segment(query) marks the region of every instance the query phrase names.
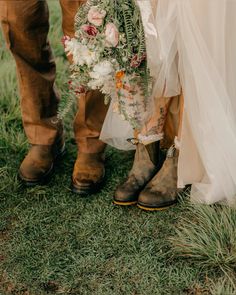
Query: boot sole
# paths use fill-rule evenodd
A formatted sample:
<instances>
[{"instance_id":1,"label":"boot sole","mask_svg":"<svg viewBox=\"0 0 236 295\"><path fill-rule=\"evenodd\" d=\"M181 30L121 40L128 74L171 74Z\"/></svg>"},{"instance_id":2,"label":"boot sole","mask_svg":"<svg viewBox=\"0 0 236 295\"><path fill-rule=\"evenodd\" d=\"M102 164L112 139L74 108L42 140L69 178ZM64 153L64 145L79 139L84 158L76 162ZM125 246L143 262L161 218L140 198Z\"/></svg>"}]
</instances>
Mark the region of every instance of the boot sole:
<instances>
[{"instance_id":1,"label":"boot sole","mask_svg":"<svg viewBox=\"0 0 236 295\"><path fill-rule=\"evenodd\" d=\"M157 211L164 211L169 209L170 208L175 206L177 202L176 202L174 203L173 203L169 205L157 207L151 207L144 205L142 205L138 203L137 206L138 208L143 210L146 211L152 212Z\"/></svg>"},{"instance_id":2,"label":"boot sole","mask_svg":"<svg viewBox=\"0 0 236 295\"><path fill-rule=\"evenodd\" d=\"M130 206L138 204L137 203L137 201L129 202L122 202L113 200L113 204L115 205L122 206Z\"/></svg>"},{"instance_id":3,"label":"boot sole","mask_svg":"<svg viewBox=\"0 0 236 295\"><path fill-rule=\"evenodd\" d=\"M28 180L23 177L19 171L18 173L18 178L25 187L32 187L40 185L46 185L49 181L51 177L53 175L54 167L54 166L53 163L51 167L44 176L39 180L31 181L33 180Z\"/></svg>"},{"instance_id":4,"label":"boot sole","mask_svg":"<svg viewBox=\"0 0 236 295\"><path fill-rule=\"evenodd\" d=\"M97 186L91 187L79 187L72 184L71 185L71 191L76 194L78 195L85 196L86 196L97 193L102 189L103 183L99 184L95 185Z\"/></svg>"},{"instance_id":5,"label":"boot sole","mask_svg":"<svg viewBox=\"0 0 236 295\"><path fill-rule=\"evenodd\" d=\"M21 183L26 187L34 187L40 185L44 185L48 184L53 174L55 169L55 165L56 165L58 161L62 159L66 152L66 150L64 146L63 149L58 155L57 154L50 168L41 179L35 180L29 180L23 177L23 176L19 170L18 174L18 178Z\"/></svg>"},{"instance_id":6,"label":"boot sole","mask_svg":"<svg viewBox=\"0 0 236 295\"><path fill-rule=\"evenodd\" d=\"M105 181L105 175L104 173L102 180L96 184L95 184L91 186L86 186L80 185L82 186L76 185L75 185L72 180L71 184L71 191L76 194L83 196L85 196L85 197L89 195L97 193L103 188Z\"/></svg>"}]
</instances>

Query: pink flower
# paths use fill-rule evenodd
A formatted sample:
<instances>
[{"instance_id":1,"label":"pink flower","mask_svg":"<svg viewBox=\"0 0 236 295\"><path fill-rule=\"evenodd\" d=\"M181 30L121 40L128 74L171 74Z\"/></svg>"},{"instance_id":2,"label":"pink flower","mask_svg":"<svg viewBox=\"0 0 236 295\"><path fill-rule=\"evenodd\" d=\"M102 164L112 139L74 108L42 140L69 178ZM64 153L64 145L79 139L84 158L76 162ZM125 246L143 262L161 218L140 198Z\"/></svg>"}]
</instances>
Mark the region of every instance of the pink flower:
<instances>
[{"instance_id":1,"label":"pink flower","mask_svg":"<svg viewBox=\"0 0 236 295\"><path fill-rule=\"evenodd\" d=\"M112 23L108 23L106 26L105 30L106 44L107 47L116 47L118 45L119 39L119 33L117 27Z\"/></svg>"},{"instance_id":2,"label":"pink flower","mask_svg":"<svg viewBox=\"0 0 236 295\"><path fill-rule=\"evenodd\" d=\"M105 10L101 10L96 6L92 6L89 11L88 14L88 21L92 24L96 26L101 26L103 23L104 19L106 15L106 11Z\"/></svg>"},{"instance_id":3,"label":"pink flower","mask_svg":"<svg viewBox=\"0 0 236 295\"><path fill-rule=\"evenodd\" d=\"M95 37L97 35L98 31L96 27L92 25L84 25L80 28L90 36Z\"/></svg>"},{"instance_id":4,"label":"pink flower","mask_svg":"<svg viewBox=\"0 0 236 295\"><path fill-rule=\"evenodd\" d=\"M70 80L68 81L69 89L75 93L76 95L85 93L86 91L85 87L82 85L77 86L75 85L74 84L72 80Z\"/></svg>"},{"instance_id":5,"label":"pink flower","mask_svg":"<svg viewBox=\"0 0 236 295\"><path fill-rule=\"evenodd\" d=\"M131 60L131 67L136 68L137 68L141 65L142 61L144 61L146 58L146 54L144 54L139 58L137 54L135 54Z\"/></svg>"},{"instance_id":6,"label":"pink flower","mask_svg":"<svg viewBox=\"0 0 236 295\"><path fill-rule=\"evenodd\" d=\"M64 47L66 46L66 42L71 40L71 38L70 37L65 35L65 36L62 37L61 41Z\"/></svg>"},{"instance_id":7,"label":"pink flower","mask_svg":"<svg viewBox=\"0 0 236 295\"><path fill-rule=\"evenodd\" d=\"M75 94L79 95L77 94L83 94L87 91L86 90L84 86L80 86L75 89Z\"/></svg>"}]
</instances>

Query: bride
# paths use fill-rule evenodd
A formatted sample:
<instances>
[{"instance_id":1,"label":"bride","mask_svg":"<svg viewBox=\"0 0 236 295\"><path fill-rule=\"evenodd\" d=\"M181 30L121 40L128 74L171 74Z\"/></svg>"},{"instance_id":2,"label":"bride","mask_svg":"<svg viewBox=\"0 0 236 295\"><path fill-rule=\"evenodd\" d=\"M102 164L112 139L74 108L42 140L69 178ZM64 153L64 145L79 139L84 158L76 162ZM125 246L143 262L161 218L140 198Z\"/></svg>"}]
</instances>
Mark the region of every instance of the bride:
<instances>
[{"instance_id":1,"label":"bride","mask_svg":"<svg viewBox=\"0 0 236 295\"><path fill-rule=\"evenodd\" d=\"M164 123L153 128L152 121L150 130L155 130L157 137L164 133L165 123L173 105L178 110L180 126L179 131L175 131L177 138L175 145L170 148L163 166L160 170L163 161L154 159L153 148L158 148L158 144L154 145L155 137L153 133L142 137L142 129L139 133L139 144L143 139L151 142L143 142L147 148L143 150L137 148L134 166L126 182L118 188L115 197L115 204L126 205L138 202L140 208L155 210L171 205L175 202L178 189L192 183L191 197L194 202L199 202L210 204L221 202L231 205L235 205L236 195L236 86L236 35L230 32L236 27L236 19L234 15L236 8L236 1L224 0L136 0L140 7L146 34L147 49L149 66L155 79L154 91L156 110L156 121ZM184 107L182 107L180 96L182 90L184 97ZM143 161L147 152L150 162ZM176 157L178 157L178 168L177 166ZM149 185L145 186L150 179ZM166 187L169 183L170 188ZM163 180L165 184L163 189Z\"/></svg>"}]
</instances>

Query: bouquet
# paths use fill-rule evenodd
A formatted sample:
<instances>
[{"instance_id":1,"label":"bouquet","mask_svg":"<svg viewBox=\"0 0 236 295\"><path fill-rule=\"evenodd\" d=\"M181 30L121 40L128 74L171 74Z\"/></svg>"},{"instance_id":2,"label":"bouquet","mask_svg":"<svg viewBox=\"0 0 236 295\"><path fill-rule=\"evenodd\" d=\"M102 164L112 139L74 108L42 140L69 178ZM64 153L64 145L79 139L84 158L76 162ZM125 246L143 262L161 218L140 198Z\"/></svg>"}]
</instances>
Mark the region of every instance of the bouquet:
<instances>
[{"instance_id":1,"label":"bouquet","mask_svg":"<svg viewBox=\"0 0 236 295\"><path fill-rule=\"evenodd\" d=\"M71 67L72 74L70 82L70 88L78 95L85 93L89 90L100 90L104 95L106 104L113 100L113 110L121 115L126 120L128 120L133 128L137 128L141 126L145 119L148 113L148 99L150 95L152 87L152 80L147 65L145 37L141 14L135 0L88 0L86 4L82 5L79 9L75 19L75 34L74 38L64 37L63 41L66 53L72 56L73 60Z\"/></svg>"}]
</instances>

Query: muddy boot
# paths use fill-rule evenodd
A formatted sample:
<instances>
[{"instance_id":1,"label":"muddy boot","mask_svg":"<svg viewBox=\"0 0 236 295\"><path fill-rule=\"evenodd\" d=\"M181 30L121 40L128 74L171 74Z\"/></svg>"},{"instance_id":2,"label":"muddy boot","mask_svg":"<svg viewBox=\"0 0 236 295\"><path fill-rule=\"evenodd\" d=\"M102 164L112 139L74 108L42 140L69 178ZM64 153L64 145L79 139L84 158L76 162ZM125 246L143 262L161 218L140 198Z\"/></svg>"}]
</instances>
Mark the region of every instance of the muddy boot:
<instances>
[{"instance_id":1,"label":"muddy boot","mask_svg":"<svg viewBox=\"0 0 236 295\"><path fill-rule=\"evenodd\" d=\"M178 191L181 191L177 187L177 176L178 154L178 150L173 146L168 150L166 159L161 169L147 185L144 190L140 193L137 206L142 209L149 211L154 211L163 210L171 206L177 202Z\"/></svg>"},{"instance_id":2,"label":"muddy boot","mask_svg":"<svg viewBox=\"0 0 236 295\"><path fill-rule=\"evenodd\" d=\"M72 179L72 192L82 195L86 195L90 194L95 193L100 189L103 183L105 176L105 168L104 166L105 156L103 152L99 153L78 153L78 156L74 166L74 169Z\"/></svg>"},{"instance_id":3,"label":"muddy boot","mask_svg":"<svg viewBox=\"0 0 236 295\"><path fill-rule=\"evenodd\" d=\"M139 194L160 168L163 161L160 155L160 149L159 142L155 142L145 146L138 142L137 147L133 166L125 182L118 187L115 192L113 204L126 206L136 204L138 199Z\"/></svg>"},{"instance_id":4,"label":"muddy boot","mask_svg":"<svg viewBox=\"0 0 236 295\"><path fill-rule=\"evenodd\" d=\"M31 146L27 155L23 161L19 169L18 176L24 185L29 186L41 185L48 182L52 174L55 162L62 156L64 155L65 151L65 145L63 135L58 138L53 145L31 145Z\"/></svg>"}]
</instances>

